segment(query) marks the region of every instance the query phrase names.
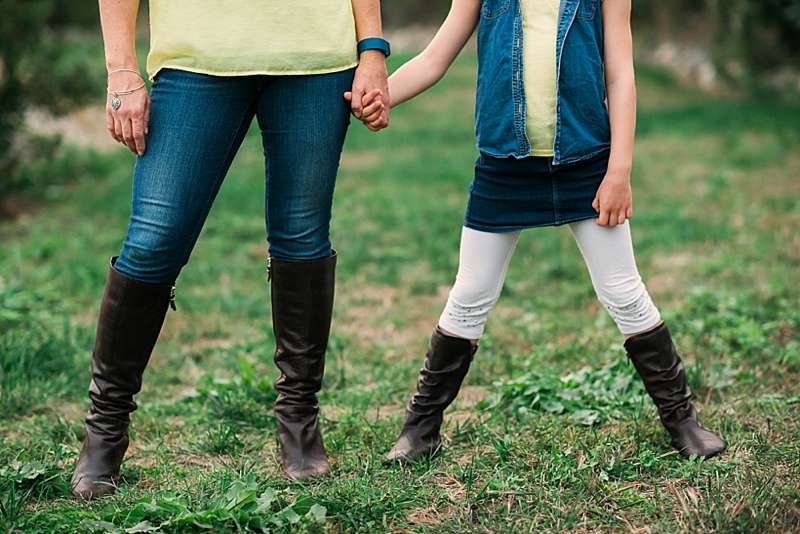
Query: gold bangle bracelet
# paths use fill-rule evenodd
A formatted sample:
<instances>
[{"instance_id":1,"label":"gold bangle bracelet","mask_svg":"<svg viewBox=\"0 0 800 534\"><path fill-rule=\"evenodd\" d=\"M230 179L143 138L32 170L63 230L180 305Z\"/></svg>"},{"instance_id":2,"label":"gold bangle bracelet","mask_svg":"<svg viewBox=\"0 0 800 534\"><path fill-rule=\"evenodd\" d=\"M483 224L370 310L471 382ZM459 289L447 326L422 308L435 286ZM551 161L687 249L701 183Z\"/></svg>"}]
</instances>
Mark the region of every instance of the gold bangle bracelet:
<instances>
[{"instance_id":1,"label":"gold bangle bracelet","mask_svg":"<svg viewBox=\"0 0 800 534\"><path fill-rule=\"evenodd\" d=\"M110 71L107 73L107 77L109 77L114 74L121 72L127 72L136 74L138 76L143 79L143 77L140 72L139 70L134 69L122 68L118 68L120 69L115 69Z\"/></svg>"},{"instance_id":2,"label":"gold bangle bracelet","mask_svg":"<svg viewBox=\"0 0 800 534\"><path fill-rule=\"evenodd\" d=\"M143 82L142 84L136 87L131 89L119 90L113 90L109 88L107 90L108 94L112 94L115 96L122 96L126 95L131 94L140 90L145 87L146 84Z\"/></svg>"}]
</instances>

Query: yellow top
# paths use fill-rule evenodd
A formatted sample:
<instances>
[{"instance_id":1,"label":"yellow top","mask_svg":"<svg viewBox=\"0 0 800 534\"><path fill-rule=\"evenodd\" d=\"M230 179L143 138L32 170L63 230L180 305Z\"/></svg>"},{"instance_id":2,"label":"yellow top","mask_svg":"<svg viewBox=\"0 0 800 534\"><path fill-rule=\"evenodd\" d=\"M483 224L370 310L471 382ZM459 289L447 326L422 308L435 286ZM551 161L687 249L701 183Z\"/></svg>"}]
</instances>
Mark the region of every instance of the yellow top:
<instances>
[{"instance_id":1,"label":"yellow top","mask_svg":"<svg viewBox=\"0 0 800 534\"><path fill-rule=\"evenodd\" d=\"M521 7L523 18L523 65L526 108L526 129L532 148L532 156L553 157L557 107L556 45L560 0L521 0Z\"/></svg>"},{"instance_id":2,"label":"yellow top","mask_svg":"<svg viewBox=\"0 0 800 534\"><path fill-rule=\"evenodd\" d=\"M207 74L226 76L264 74L281 75L319 74L344 70L357 64L355 23L350 0L150 0L150 51L146 67L151 80L161 68L172 68Z\"/></svg>"}]
</instances>

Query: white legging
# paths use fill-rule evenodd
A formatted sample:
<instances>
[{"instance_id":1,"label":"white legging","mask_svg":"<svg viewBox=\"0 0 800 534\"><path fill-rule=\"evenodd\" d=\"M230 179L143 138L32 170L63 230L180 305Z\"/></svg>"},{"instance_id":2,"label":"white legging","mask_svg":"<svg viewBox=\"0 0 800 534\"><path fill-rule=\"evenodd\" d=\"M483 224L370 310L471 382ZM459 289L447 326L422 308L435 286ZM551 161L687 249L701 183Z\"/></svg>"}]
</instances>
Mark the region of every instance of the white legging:
<instances>
[{"instance_id":1,"label":"white legging","mask_svg":"<svg viewBox=\"0 0 800 534\"><path fill-rule=\"evenodd\" d=\"M586 263L598 298L608 311L623 335L632 335L650 330L661 322L659 311L654 305L642 281L636 266L628 222L612 228L600 226L592 219L570 224L570 228ZM478 340L483 333L489 313L500 295L510 261L521 232L491 233L478 231L464 227L462 231L459 268L455 284L451 290L447 304L439 320L439 326L447 332L466 339Z\"/></svg>"}]
</instances>

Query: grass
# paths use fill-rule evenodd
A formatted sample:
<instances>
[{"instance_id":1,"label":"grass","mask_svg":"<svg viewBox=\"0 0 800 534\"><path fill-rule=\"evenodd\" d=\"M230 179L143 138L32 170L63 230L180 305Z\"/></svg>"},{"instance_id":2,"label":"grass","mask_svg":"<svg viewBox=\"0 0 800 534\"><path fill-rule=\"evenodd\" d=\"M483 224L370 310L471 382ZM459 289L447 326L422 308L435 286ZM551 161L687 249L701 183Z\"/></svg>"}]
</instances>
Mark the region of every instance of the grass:
<instances>
[{"instance_id":1,"label":"grass","mask_svg":"<svg viewBox=\"0 0 800 534\"><path fill-rule=\"evenodd\" d=\"M271 531L557 532L786 532L800 529L800 304L800 181L800 107L790 102L720 97L679 85L661 72L640 70L641 113L635 172L636 209L633 228L640 268L681 349L703 421L724 435L730 449L714 461L682 460L672 450L621 349L616 329L596 300L577 249L565 228L527 231L511 265L508 282L460 398L447 415L444 453L411 468L386 468L381 461L401 426L403 405L412 390L426 343L456 270L459 232L475 152L472 128L474 57L466 54L437 88L394 112L392 128L375 136L353 123L337 187L333 234L340 258L336 313L322 401L325 438L336 477L303 484L287 482L279 474L272 411L274 378L261 197L263 174L258 131L251 131L225 183L191 261L178 283L179 312L170 314L145 379L119 494L99 502L83 503L70 499L68 481L80 443L94 325L108 257L118 250L128 221L131 156L76 153L46 171L80 174L38 208L0 227L0 530L32 532Z\"/></svg>"}]
</instances>

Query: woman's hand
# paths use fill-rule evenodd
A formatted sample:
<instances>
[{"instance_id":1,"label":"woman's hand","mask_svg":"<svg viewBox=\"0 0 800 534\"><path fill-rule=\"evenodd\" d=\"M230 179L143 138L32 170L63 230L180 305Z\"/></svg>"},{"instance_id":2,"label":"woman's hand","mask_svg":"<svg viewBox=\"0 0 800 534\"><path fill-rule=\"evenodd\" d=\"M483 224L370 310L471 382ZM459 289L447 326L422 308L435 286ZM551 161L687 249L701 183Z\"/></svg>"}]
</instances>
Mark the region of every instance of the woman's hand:
<instances>
[{"instance_id":1,"label":"woman's hand","mask_svg":"<svg viewBox=\"0 0 800 534\"><path fill-rule=\"evenodd\" d=\"M138 87L144 83L142 78L132 72L122 71L112 74L109 78L109 91L106 110L107 122L107 128L112 138L128 147L134 153L140 156L145 153L145 137L148 133L149 111L150 104L148 90L144 87L130 94L123 94L118 96L121 105L115 110L112 106L115 91L122 92Z\"/></svg>"},{"instance_id":2,"label":"woman's hand","mask_svg":"<svg viewBox=\"0 0 800 534\"><path fill-rule=\"evenodd\" d=\"M350 94L345 96L351 103L352 113L359 119L365 122L366 112L371 111L369 106L375 102L366 98L377 91L380 96L382 107L380 119L371 121L372 126L367 125L374 131L387 127L389 123L389 103L388 74L385 61L385 57L381 51L375 50L367 50L361 54L360 61L356 71Z\"/></svg>"},{"instance_id":3,"label":"woman's hand","mask_svg":"<svg viewBox=\"0 0 800 534\"><path fill-rule=\"evenodd\" d=\"M601 184L591 206L600 214L596 220L598 225L614 227L619 224L624 224L626 220L632 217L632 190L630 182L630 172L616 171L609 169Z\"/></svg>"},{"instance_id":4,"label":"woman's hand","mask_svg":"<svg viewBox=\"0 0 800 534\"><path fill-rule=\"evenodd\" d=\"M386 127L388 120L385 114L386 105L384 104L380 89L376 89L366 94L362 99L362 108L360 114L355 116L364 123L366 127L372 131L376 132ZM349 91L344 93L344 99L352 103L352 92Z\"/></svg>"}]
</instances>

